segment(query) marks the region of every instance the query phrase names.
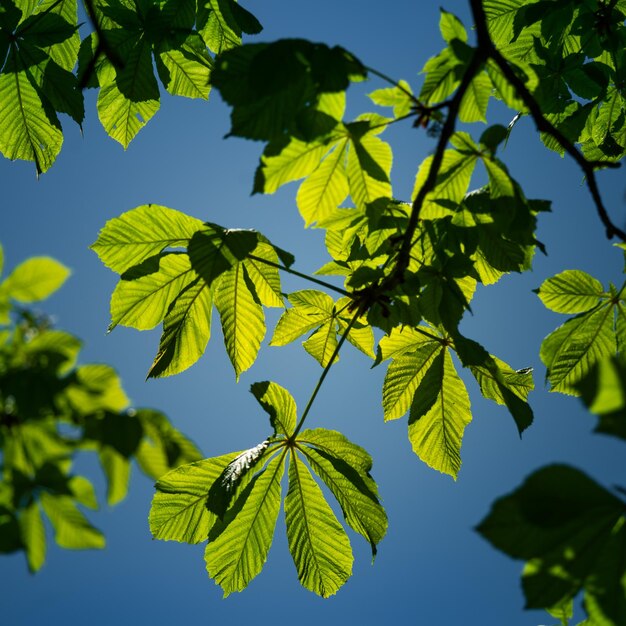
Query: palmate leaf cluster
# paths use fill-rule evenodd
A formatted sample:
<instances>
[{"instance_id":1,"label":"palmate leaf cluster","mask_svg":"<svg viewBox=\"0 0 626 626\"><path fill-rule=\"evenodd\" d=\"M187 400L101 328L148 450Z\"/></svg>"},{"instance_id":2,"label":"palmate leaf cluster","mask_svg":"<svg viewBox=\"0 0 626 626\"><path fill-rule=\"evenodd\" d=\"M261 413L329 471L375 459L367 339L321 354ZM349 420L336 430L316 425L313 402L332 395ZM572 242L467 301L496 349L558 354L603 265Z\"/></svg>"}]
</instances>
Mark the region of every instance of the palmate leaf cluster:
<instances>
[{"instance_id":1,"label":"palmate leaf cluster","mask_svg":"<svg viewBox=\"0 0 626 626\"><path fill-rule=\"evenodd\" d=\"M210 0L198 3L194 0L87 0L84 9L94 30L81 38L78 28L87 29L79 21L78 0L6 0L0 8L0 152L9 159L22 159L34 162L38 173L48 170L60 152L63 140L63 130L58 114L66 114L81 127L85 115L83 87L98 88L97 111L106 133L126 148L142 127L153 117L160 107L160 83L169 94L207 100L210 89L209 80L214 61L212 55L239 45L243 33L257 33L262 29L256 18L233 0Z\"/></svg>"},{"instance_id":2,"label":"palmate leaf cluster","mask_svg":"<svg viewBox=\"0 0 626 626\"><path fill-rule=\"evenodd\" d=\"M373 556L387 529L387 518L378 498L378 488L369 473L373 462L367 452L337 432L324 429L309 429L298 432L296 404L291 395L283 388L271 381L252 384L251 391L269 416L274 432L267 440L248 450L203 460L171 471L158 480L150 514L150 527L155 538L195 544L206 541L205 558L208 574L222 587L225 595L243 590L262 569L272 542L274 530L282 499L281 481L288 464L288 489L284 501L285 520L289 548L302 586L324 597L332 596L351 575L353 558L348 537L329 505L311 471L325 484L340 506L346 523L370 543Z\"/></svg>"},{"instance_id":3,"label":"palmate leaf cluster","mask_svg":"<svg viewBox=\"0 0 626 626\"><path fill-rule=\"evenodd\" d=\"M111 506L126 498L132 460L149 476L156 478L179 464L194 461L201 457L195 445L174 428L162 413L149 409L132 409L113 368L103 364L77 365L81 341L69 333L53 328L48 319L20 307L45 299L60 287L70 273L66 267L51 258L36 257L19 264L0 284L0 383L0 553L24 550L30 571L37 571L44 563L46 556L45 516L54 529L56 543L65 549L104 548L106 538L84 515L82 508L98 509L98 500L94 487L88 478L75 472L71 466L79 452L93 452L97 454L107 481L107 501Z\"/></svg>"}]
</instances>

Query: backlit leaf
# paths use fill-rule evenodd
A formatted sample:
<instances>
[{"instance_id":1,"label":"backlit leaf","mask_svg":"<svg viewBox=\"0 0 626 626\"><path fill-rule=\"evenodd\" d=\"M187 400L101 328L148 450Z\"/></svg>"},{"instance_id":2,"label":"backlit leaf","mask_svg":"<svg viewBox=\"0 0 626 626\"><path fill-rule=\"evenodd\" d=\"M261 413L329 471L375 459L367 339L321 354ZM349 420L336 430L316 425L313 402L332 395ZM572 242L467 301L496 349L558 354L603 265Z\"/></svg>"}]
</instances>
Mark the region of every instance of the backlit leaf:
<instances>
[{"instance_id":1,"label":"backlit leaf","mask_svg":"<svg viewBox=\"0 0 626 626\"><path fill-rule=\"evenodd\" d=\"M282 434L289 437L295 429L297 416L296 413L296 405L294 399L288 391L274 382L266 381L254 383L251 387L251 391L263 408L270 415L270 422L274 429L276 434Z\"/></svg>"},{"instance_id":2,"label":"backlit leaf","mask_svg":"<svg viewBox=\"0 0 626 626\"><path fill-rule=\"evenodd\" d=\"M599 281L583 271L577 270L566 270L544 281L537 291L539 297L548 309L561 313L581 313L596 307L604 293L602 285Z\"/></svg>"},{"instance_id":3,"label":"backlit leaf","mask_svg":"<svg viewBox=\"0 0 626 626\"><path fill-rule=\"evenodd\" d=\"M455 480L461 465L460 450L465 427L472 419L468 394L464 384L456 372L449 352L445 351L438 354L421 380L413 398L409 420L409 437L414 451L420 459L438 471L451 475Z\"/></svg>"},{"instance_id":4,"label":"backlit leaf","mask_svg":"<svg viewBox=\"0 0 626 626\"><path fill-rule=\"evenodd\" d=\"M238 379L240 374L249 368L255 360L266 330L263 309L249 285L250 280L243 264L239 263L221 277L215 295L215 304L220 315L226 349Z\"/></svg>"},{"instance_id":5,"label":"backlit leaf","mask_svg":"<svg viewBox=\"0 0 626 626\"><path fill-rule=\"evenodd\" d=\"M100 232L96 241L91 247L107 267L120 274L169 247L181 247L186 245L195 232L202 229L202 222L181 212L159 205L150 204L137 207L107 222Z\"/></svg>"},{"instance_id":6,"label":"backlit leaf","mask_svg":"<svg viewBox=\"0 0 626 626\"><path fill-rule=\"evenodd\" d=\"M350 527L368 540L371 546L373 557L376 553L376 547L385 535L387 524L387 517L378 499L378 490L369 473L372 465L371 457L364 449L352 443L340 433L324 429L304 430L297 439L301 445L300 449L307 459L312 469L324 482L340 504L345 518Z\"/></svg>"},{"instance_id":7,"label":"backlit leaf","mask_svg":"<svg viewBox=\"0 0 626 626\"><path fill-rule=\"evenodd\" d=\"M228 465L240 453L234 452L222 456L206 459L182 466L169 472L156 482L156 493L153 498L149 519L151 533L156 539L171 540L195 544L206 541L210 530L217 518L216 514L206 506L210 489Z\"/></svg>"},{"instance_id":8,"label":"backlit leaf","mask_svg":"<svg viewBox=\"0 0 626 626\"><path fill-rule=\"evenodd\" d=\"M602 358L615 354L616 349L615 336L613 330L613 308L607 304L570 319L545 338L541 346L540 354L542 361L547 366L547 379L551 385L551 390L573 395L578 395L575 385Z\"/></svg>"},{"instance_id":9,"label":"backlit leaf","mask_svg":"<svg viewBox=\"0 0 626 626\"><path fill-rule=\"evenodd\" d=\"M32 572L36 572L41 568L45 561L46 551L46 543L45 530L39 506L34 500L28 507L26 507L19 518L19 522L21 538L25 546L26 550L29 569Z\"/></svg>"},{"instance_id":10,"label":"backlit leaf","mask_svg":"<svg viewBox=\"0 0 626 626\"><path fill-rule=\"evenodd\" d=\"M272 541L281 500L281 480L284 470L284 454L280 454L270 462L264 470L255 476L237 498L222 520L218 520L209 533L209 540L205 552L205 558L208 574L222 587L225 597L233 592L243 590L248 584L261 570L266 560Z\"/></svg>"},{"instance_id":11,"label":"backlit leaf","mask_svg":"<svg viewBox=\"0 0 626 626\"><path fill-rule=\"evenodd\" d=\"M302 461L293 453L289 469L289 487L285 502L285 516L289 546L298 574L298 578L303 586L323 597L330 597L345 583L352 573L353 557L348 537L324 498L321 490Z\"/></svg>"}]
</instances>

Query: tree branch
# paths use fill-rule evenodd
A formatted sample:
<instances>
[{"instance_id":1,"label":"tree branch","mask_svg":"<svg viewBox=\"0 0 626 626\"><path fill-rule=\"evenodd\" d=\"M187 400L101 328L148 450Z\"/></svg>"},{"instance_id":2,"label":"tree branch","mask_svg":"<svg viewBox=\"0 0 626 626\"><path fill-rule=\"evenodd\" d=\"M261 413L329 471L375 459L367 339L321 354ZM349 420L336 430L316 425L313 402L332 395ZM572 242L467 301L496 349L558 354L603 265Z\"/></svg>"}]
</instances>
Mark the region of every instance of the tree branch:
<instances>
[{"instance_id":1,"label":"tree branch","mask_svg":"<svg viewBox=\"0 0 626 626\"><path fill-rule=\"evenodd\" d=\"M475 24L479 48L484 54L495 62L505 77L514 88L529 110L538 130L552 136L579 166L585 175L588 187L600 218L606 229L606 234L609 239L615 236L626 242L626 233L613 224L603 203L598 186L595 174L595 169L601 167L619 168L621 164L599 161L588 161L578 149L551 123L544 116L538 103L526 87L522 80L517 76L512 67L502 54L497 50L488 33L486 17L481 0L469 0Z\"/></svg>"},{"instance_id":2,"label":"tree branch","mask_svg":"<svg viewBox=\"0 0 626 626\"><path fill-rule=\"evenodd\" d=\"M426 180L418 192L413 202L411 213L397 258L396 265L385 284L385 288L391 288L403 281L403 275L409 264L413 238L419 219L420 212L426 197L435 187L447 145L454 132L459 111L462 100L471 82L486 59L486 53L480 47L475 50L461 82L453 98L447 102L448 113L442 128Z\"/></svg>"}]
</instances>

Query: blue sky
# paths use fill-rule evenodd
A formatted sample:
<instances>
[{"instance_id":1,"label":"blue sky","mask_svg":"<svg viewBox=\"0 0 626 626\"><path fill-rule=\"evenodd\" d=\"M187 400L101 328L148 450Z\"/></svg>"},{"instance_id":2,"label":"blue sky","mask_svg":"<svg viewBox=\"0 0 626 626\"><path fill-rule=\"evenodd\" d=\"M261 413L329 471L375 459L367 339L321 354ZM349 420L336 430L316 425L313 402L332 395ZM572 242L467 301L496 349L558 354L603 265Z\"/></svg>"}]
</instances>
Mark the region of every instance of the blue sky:
<instances>
[{"instance_id":1,"label":"blue sky","mask_svg":"<svg viewBox=\"0 0 626 626\"><path fill-rule=\"evenodd\" d=\"M4 623L16 626L39 624L103 624L240 623L251 620L261 625L294 619L300 624L380 623L500 626L536 626L555 622L542 612L524 612L519 580L522 565L495 551L471 529L486 515L493 499L512 490L533 470L553 461L576 465L607 486L623 477L623 447L618 441L592 433L595 421L576 399L548 393L543 383L545 371L538 357L540 342L565 319L546 310L531 290L548 277L566 268L584 269L605 283L622 281L623 255L607 241L577 167L543 148L529 119L519 122L502 157L529 197L552 199L554 212L541 217L538 237L548 247L548 257L538 254L532 274L506 277L498 286L479 291L462 330L515 368L534 366L536 390L530 397L536 421L520 441L514 423L504 409L482 399L475 386L469 386L474 419L465 432L462 468L457 482L426 467L412 452L406 436L406 419L384 425L380 398L384 367L371 370L369 360L348 346L325 384L306 425L338 429L373 454L374 471L391 523L373 566L364 540L350 533L355 557L354 576L336 596L325 601L300 588L287 547L281 515L266 568L247 590L223 600L221 591L205 574L202 547L152 541L146 524L153 483L135 471L128 500L113 508L104 506L90 518L107 536L106 551L71 552L52 547L42 572L29 576L23 555L0 558ZM216 325L206 355L193 368L175 378L143 382L158 344L158 333L119 328L107 336L108 300L116 279L88 248L106 221L135 206L152 201L228 227L255 228L296 255L296 269L311 272L325 262L322 232L304 230L294 202L296 186L291 184L272 196L249 196L261 145L239 139L223 139L229 128L228 111L215 92L208 103L163 97L161 109L125 151L105 134L96 117L94 92L87 92L84 134L64 119L65 144L55 165L37 182L32 164L0 160L3 202L0 231L7 269L31 255L52 255L73 269L72 278L42 308L85 342L81 362L106 362L116 367L135 406L159 407L210 456L255 445L269 433L268 422L247 388L253 381L271 379L288 388L302 409L321 371L298 343L279 349L265 346L253 368L236 383ZM266 27L258 40L297 36L345 47L371 67L420 87L423 62L441 48L438 30L439 9L435 3L354 1L305 3L252 0L245 4ZM434 147L434 141L408 123L384 133L394 150L392 180L396 197L408 198L419 163ZM600 176L603 193L616 223L624 227L624 175L619 171ZM356 114L373 108L363 94L385 85L374 80L349 91L350 110ZM103 483L95 460L86 457L77 467L94 477L102 495ZM457 0L444 5L468 24L466 3ZM514 115L491 104L489 116L506 123ZM290 277L283 282L287 292L306 287ZM478 123L469 129L476 138L483 130Z\"/></svg>"}]
</instances>

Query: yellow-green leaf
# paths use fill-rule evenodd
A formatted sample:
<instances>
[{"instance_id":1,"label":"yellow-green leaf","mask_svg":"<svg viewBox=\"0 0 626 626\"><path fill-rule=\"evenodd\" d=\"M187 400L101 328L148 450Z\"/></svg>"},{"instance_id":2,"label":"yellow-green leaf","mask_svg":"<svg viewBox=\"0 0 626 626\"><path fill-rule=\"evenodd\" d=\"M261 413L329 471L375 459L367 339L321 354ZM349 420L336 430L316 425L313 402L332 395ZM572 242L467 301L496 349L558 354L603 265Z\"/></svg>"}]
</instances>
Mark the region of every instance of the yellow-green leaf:
<instances>
[{"instance_id":1,"label":"yellow-green leaf","mask_svg":"<svg viewBox=\"0 0 626 626\"><path fill-rule=\"evenodd\" d=\"M461 463L460 450L465 427L472 419L468 394L464 384L456 372L449 351L447 350L439 353L416 390L409 419L409 437L414 451L418 457L431 467L456 479Z\"/></svg>"},{"instance_id":2,"label":"yellow-green leaf","mask_svg":"<svg viewBox=\"0 0 626 626\"><path fill-rule=\"evenodd\" d=\"M321 490L304 464L294 451L292 455L289 471L289 487L284 506L288 540L290 551L298 572L298 578L304 587L325 598L331 596L345 583L352 573L353 558L350 544L347 536L324 497Z\"/></svg>"},{"instance_id":3,"label":"yellow-green leaf","mask_svg":"<svg viewBox=\"0 0 626 626\"><path fill-rule=\"evenodd\" d=\"M251 291L247 274L244 264L238 263L220 278L215 295L215 304L220 315L226 349L238 379L241 373L249 368L255 360L266 330L265 321L262 307L256 299L256 294Z\"/></svg>"},{"instance_id":4,"label":"yellow-green leaf","mask_svg":"<svg viewBox=\"0 0 626 626\"><path fill-rule=\"evenodd\" d=\"M209 533L209 540L205 552L205 558L208 574L222 587L225 597L233 592L243 590L248 584L262 569L272 542L274 530L281 502L281 480L284 470L284 454L280 454L270 462L264 470L255 476L237 498L222 520L218 520Z\"/></svg>"},{"instance_id":5,"label":"yellow-green leaf","mask_svg":"<svg viewBox=\"0 0 626 626\"><path fill-rule=\"evenodd\" d=\"M155 204L149 204L137 207L107 222L100 232L96 241L91 247L105 265L120 274L169 247L185 247L195 232L203 228L203 222L179 211Z\"/></svg>"}]
</instances>

